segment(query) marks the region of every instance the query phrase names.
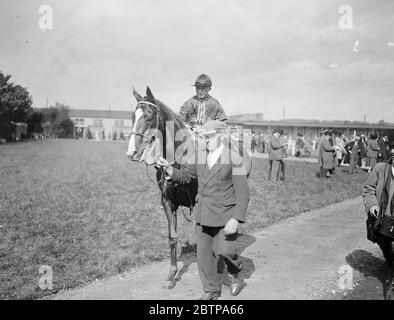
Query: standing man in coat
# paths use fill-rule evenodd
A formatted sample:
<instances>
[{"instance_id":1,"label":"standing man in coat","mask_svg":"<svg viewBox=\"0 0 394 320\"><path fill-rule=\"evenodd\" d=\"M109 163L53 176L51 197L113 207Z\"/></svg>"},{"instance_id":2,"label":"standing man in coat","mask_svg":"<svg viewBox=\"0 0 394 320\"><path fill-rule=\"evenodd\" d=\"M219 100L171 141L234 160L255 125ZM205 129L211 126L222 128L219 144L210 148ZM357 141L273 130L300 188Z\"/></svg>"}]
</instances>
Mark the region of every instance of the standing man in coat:
<instances>
[{"instance_id":1,"label":"standing man in coat","mask_svg":"<svg viewBox=\"0 0 394 320\"><path fill-rule=\"evenodd\" d=\"M323 136L321 140L319 152L318 164L320 168L320 178L330 177L328 176L327 175L327 171L332 170L335 166L334 154L336 150L334 146L333 147L330 141L330 140L332 136L332 131L330 130L326 130L323 132Z\"/></svg>"},{"instance_id":2,"label":"standing man in coat","mask_svg":"<svg viewBox=\"0 0 394 320\"><path fill-rule=\"evenodd\" d=\"M370 138L368 142L367 153L368 163L369 167L373 168L377 162L377 160L380 150L380 148L377 142L377 133L376 135L375 133L370 135Z\"/></svg>"},{"instance_id":3,"label":"standing man in coat","mask_svg":"<svg viewBox=\"0 0 394 320\"><path fill-rule=\"evenodd\" d=\"M390 151L389 147L388 136L385 134L384 134L379 141L380 154L379 161L387 161L390 157Z\"/></svg>"},{"instance_id":4,"label":"standing man in coat","mask_svg":"<svg viewBox=\"0 0 394 320\"><path fill-rule=\"evenodd\" d=\"M390 300L394 300L394 148L392 148L390 154L390 159L384 162L377 163L372 169L368 176L367 182L362 193L363 200L368 219L372 218L372 222L374 226L374 231L372 237L368 237L368 239L378 244L381 249L390 272L390 277L387 282L386 293L385 299Z\"/></svg>"},{"instance_id":5,"label":"standing man in coat","mask_svg":"<svg viewBox=\"0 0 394 320\"><path fill-rule=\"evenodd\" d=\"M355 139L354 144L351 150L350 151L350 158L349 173L352 174L353 174L357 167L358 163L359 155L361 151L359 141L360 141L360 137L356 136Z\"/></svg>"},{"instance_id":6,"label":"standing man in coat","mask_svg":"<svg viewBox=\"0 0 394 320\"><path fill-rule=\"evenodd\" d=\"M223 109L218 100L209 95L212 85L212 81L209 76L205 74L201 74L196 80L194 85L196 90L196 95L191 98L184 103L180 109L179 115L182 121L189 124L193 127L198 127L204 124L210 120L216 120L227 121L227 117Z\"/></svg>"},{"instance_id":7,"label":"standing man in coat","mask_svg":"<svg viewBox=\"0 0 394 320\"><path fill-rule=\"evenodd\" d=\"M285 153L285 149L287 148L287 144L282 143L280 137L283 133L283 130L274 130L269 142L269 165L268 180L271 180L272 169L273 165L273 161L277 161L278 163L278 168L277 177L276 181L278 181L279 176L281 173L281 180L285 181L285 165L283 160Z\"/></svg>"},{"instance_id":8,"label":"standing man in coat","mask_svg":"<svg viewBox=\"0 0 394 320\"><path fill-rule=\"evenodd\" d=\"M167 174L170 179L179 183L187 183L197 176L198 184L198 191L194 213L196 225L197 258L199 273L204 292L201 300L217 300L221 295L221 285L218 273L218 260L223 259L231 278L230 294L234 295L238 294L242 288L242 282L239 276L242 266L236 251L238 225L245 222L250 193L247 178L247 174L243 161L238 152L232 152L231 142L226 132L226 124L220 120L209 121L199 128L199 132L206 137L206 153L200 154L194 164L184 164L178 169L168 165L165 159L160 159L160 165L164 166Z\"/></svg>"}]
</instances>

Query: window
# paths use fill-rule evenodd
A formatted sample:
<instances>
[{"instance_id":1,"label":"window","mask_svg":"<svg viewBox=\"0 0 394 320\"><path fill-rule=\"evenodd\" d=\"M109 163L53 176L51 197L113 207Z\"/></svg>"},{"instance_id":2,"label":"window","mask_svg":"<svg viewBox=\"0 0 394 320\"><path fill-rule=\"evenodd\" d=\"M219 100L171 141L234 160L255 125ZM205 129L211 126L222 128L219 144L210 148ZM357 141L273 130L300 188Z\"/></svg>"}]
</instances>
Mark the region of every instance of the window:
<instances>
[{"instance_id":1,"label":"window","mask_svg":"<svg viewBox=\"0 0 394 320\"><path fill-rule=\"evenodd\" d=\"M93 124L93 126L101 127L102 125L102 119L94 119Z\"/></svg>"},{"instance_id":2,"label":"window","mask_svg":"<svg viewBox=\"0 0 394 320\"><path fill-rule=\"evenodd\" d=\"M115 120L115 126L118 127L123 127L124 125L124 120Z\"/></svg>"},{"instance_id":3,"label":"window","mask_svg":"<svg viewBox=\"0 0 394 320\"><path fill-rule=\"evenodd\" d=\"M83 125L84 123L84 119L82 119L76 118L74 121L76 125Z\"/></svg>"}]
</instances>

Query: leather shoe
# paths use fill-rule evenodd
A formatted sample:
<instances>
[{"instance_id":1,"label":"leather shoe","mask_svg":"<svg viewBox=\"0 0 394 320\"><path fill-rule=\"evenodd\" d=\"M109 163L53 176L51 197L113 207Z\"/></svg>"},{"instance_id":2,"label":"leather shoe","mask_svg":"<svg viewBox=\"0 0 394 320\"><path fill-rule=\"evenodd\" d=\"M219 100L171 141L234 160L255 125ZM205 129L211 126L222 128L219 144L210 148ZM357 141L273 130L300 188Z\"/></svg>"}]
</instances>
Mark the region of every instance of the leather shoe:
<instances>
[{"instance_id":1,"label":"leather shoe","mask_svg":"<svg viewBox=\"0 0 394 320\"><path fill-rule=\"evenodd\" d=\"M205 292L200 298L199 300L216 300L221 296L221 292Z\"/></svg>"},{"instance_id":2,"label":"leather shoe","mask_svg":"<svg viewBox=\"0 0 394 320\"><path fill-rule=\"evenodd\" d=\"M243 287L243 281L236 276L233 276L232 279L230 286L230 292L232 296L235 296L239 294Z\"/></svg>"}]
</instances>

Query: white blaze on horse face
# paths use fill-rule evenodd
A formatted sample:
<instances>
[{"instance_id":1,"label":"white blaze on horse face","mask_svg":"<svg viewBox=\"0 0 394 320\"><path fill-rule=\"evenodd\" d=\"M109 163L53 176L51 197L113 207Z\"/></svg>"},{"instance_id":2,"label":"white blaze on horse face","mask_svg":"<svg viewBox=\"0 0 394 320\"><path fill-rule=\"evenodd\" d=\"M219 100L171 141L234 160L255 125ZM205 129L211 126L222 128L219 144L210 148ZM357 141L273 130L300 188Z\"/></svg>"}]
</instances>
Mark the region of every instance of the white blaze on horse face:
<instances>
[{"instance_id":1,"label":"white blaze on horse face","mask_svg":"<svg viewBox=\"0 0 394 320\"><path fill-rule=\"evenodd\" d=\"M126 155L129 156L133 156L136 150L135 139L135 134L131 134L130 137L128 148ZM133 126L132 132L136 132L138 122L143 115L143 110L141 109L137 109L135 112L135 120Z\"/></svg>"}]
</instances>

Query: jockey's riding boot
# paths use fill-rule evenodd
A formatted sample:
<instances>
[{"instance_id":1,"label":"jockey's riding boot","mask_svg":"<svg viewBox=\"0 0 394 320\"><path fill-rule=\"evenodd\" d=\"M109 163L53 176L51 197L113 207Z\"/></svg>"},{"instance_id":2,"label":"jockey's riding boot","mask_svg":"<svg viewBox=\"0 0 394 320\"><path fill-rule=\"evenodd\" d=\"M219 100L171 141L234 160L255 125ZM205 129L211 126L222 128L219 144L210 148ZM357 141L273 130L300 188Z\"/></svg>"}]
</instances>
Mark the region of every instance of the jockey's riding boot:
<instances>
[{"instance_id":1,"label":"jockey's riding boot","mask_svg":"<svg viewBox=\"0 0 394 320\"><path fill-rule=\"evenodd\" d=\"M201 300L216 300L221 296L221 292L220 291L218 292L206 292L198 299Z\"/></svg>"}]
</instances>

